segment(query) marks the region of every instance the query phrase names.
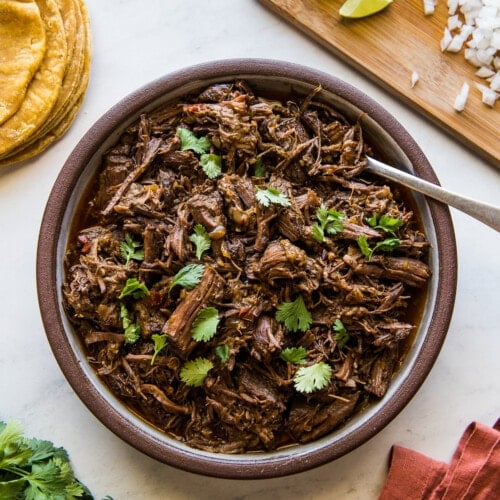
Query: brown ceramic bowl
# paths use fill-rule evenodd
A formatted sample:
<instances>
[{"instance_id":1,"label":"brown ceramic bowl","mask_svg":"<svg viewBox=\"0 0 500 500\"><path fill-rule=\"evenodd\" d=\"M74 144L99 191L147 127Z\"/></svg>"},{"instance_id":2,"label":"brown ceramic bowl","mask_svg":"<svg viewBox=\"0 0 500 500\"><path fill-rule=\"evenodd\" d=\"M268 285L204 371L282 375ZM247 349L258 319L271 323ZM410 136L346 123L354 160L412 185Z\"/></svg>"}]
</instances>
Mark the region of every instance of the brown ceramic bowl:
<instances>
[{"instance_id":1,"label":"brown ceramic bowl","mask_svg":"<svg viewBox=\"0 0 500 500\"><path fill-rule=\"evenodd\" d=\"M401 125L384 109L370 98L350 85L327 74L308 68L278 61L242 59L212 62L178 71L159 79L131 94L109 110L87 133L69 156L56 181L47 204L40 230L37 260L37 282L40 308L49 343L64 374L76 393L95 416L114 433L139 450L164 463L196 473L225 478L268 478L300 472L336 459L364 443L391 421L407 404L422 384L437 357L447 332L452 313L456 284L456 251L453 227L447 207L416 194L414 198L422 219L426 234L431 243L430 264L433 273L428 287L424 313L413 343L401 368L396 374L388 392L382 400L351 419L341 428L311 443L271 452L230 455L210 453L194 449L168 437L133 414L108 389L88 364L84 350L74 333L61 306L61 286L63 278L63 259L70 225L80 198L100 162L101 156L118 138L126 126L137 119L142 111L152 109L172 99L203 88L212 83L241 78L252 84L257 91L268 90L306 95L319 84L324 88L320 96L353 120L360 115L369 144L376 144L387 161L432 182L437 182L436 176L421 150Z\"/></svg>"}]
</instances>

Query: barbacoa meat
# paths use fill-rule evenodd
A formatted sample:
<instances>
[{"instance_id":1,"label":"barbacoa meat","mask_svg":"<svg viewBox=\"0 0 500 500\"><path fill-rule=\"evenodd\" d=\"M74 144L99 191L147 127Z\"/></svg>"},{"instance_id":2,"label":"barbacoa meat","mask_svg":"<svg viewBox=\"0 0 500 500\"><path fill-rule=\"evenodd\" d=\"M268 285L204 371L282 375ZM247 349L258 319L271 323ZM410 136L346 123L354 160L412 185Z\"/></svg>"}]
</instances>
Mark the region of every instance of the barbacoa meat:
<instances>
[{"instance_id":1,"label":"barbacoa meat","mask_svg":"<svg viewBox=\"0 0 500 500\"><path fill-rule=\"evenodd\" d=\"M430 273L426 260L428 245L406 196L363 172L370 146L365 143L361 123L351 123L336 110L321 101L319 88L304 98L281 101L254 94L247 82L224 82L141 116L103 157L101 168L76 220L67 252L63 294L65 310L87 349L90 364L119 398L153 425L190 446L214 452L238 453L272 449L315 440L342 425L356 412L383 397L411 341L419 316L419 307ZM291 331L276 315L279 306L300 296L312 319L306 328ZM295 378L299 369L322 362L331 367L331 375L321 389L300 392ZM200 311L217 310L218 322L214 336L203 340L195 339L194 333ZM180 374L188 362L203 358L212 365L199 384L188 383ZM204 272L193 286L172 285L178 272L193 264L201 264ZM120 297L126 283L134 279L146 287L148 294ZM183 144L179 129L186 130L205 144L203 151ZM332 231L318 213L322 210L341 215L341 225ZM221 170L207 175L202 156L219 157ZM202 227L209 245L199 256L193 234ZM295 362L282 358L283 351L299 348L306 356ZM288 203L264 202L259 197L265 189ZM383 216L399 223L390 229L380 223ZM131 341L125 334L132 325L137 335ZM382 249L385 239L398 240L388 249ZM128 240L130 255L122 249Z\"/></svg>"}]
</instances>

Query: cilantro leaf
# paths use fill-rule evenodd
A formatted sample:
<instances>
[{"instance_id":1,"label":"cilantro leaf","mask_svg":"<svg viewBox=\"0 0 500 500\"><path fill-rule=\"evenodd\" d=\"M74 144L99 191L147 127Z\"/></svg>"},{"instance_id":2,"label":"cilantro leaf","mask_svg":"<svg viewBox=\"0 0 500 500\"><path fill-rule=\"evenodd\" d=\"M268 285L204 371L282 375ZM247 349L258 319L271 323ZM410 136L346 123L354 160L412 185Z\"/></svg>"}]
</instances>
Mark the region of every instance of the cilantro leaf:
<instances>
[{"instance_id":1,"label":"cilantro leaf","mask_svg":"<svg viewBox=\"0 0 500 500\"><path fill-rule=\"evenodd\" d=\"M0 421L0 498L23 498L29 500L42 500L83 498L88 499L92 497L88 489L75 479L66 450L62 448L56 448L51 442L35 439L28 439L23 437L21 427L15 422L4 423Z\"/></svg>"},{"instance_id":2,"label":"cilantro leaf","mask_svg":"<svg viewBox=\"0 0 500 500\"><path fill-rule=\"evenodd\" d=\"M127 296L131 296L135 299L140 299L144 297L149 295L150 293L148 289L145 284L140 282L135 278L128 278L118 298L121 299Z\"/></svg>"},{"instance_id":3,"label":"cilantro leaf","mask_svg":"<svg viewBox=\"0 0 500 500\"><path fill-rule=\"evenodd\" d=\"M120 302L120 316L122 320L122 325L124 330L125 344L133 344L139 340L140 336L140 325L131 322L129 312L124 304Z\"/></svg>"},{"instance_id":4,"label":"cilantro leaf","mask_svg":"<svg viewBox=\"0 0 500 500\"><path fill-rule=\"evenodd\" d=\"M169 293L175 286L179 285L188 290L190 290L197 286L200 281L204 271L205 267L203 264L188 264L179 270L174 277L168 288Z\"/></svg>"},{"instance_id":5,"label":"cilantro leaf","mask_svg":"<svg viewBox=\"0 0 500 500\"><path fill-rule=\"evenodd\" d=\"M29 483L25 491L24 498L27 500L36 500L58 498L66 498L66 485L73 483L73 475L69 463L63 461L57 458L50 458L48 461L35 463L31 469L31 473L25 477Z\"/></svg>"},{"instance_id":6,"label":"cilantro leaf","mask_svg":"<svg viewBox=\"0 0 500 500\"><path fill-rule=\"evenodd\" d=\"M396 237L395 231L403 225L404 221L401 219L392 217L384 213L377 221L377 217L375 216L365 219L369 226L375 229L380 229L387 233L389 233Z\"/></svg>"},{"instance_id":7,"label":"cilantro leaf","mask_svg":"<svg viewBox=\"0 0 500 500\"><path fill-rule=\"evenodd\" d=\"M28 445L32 451L32 455L29 461L30 464L40 461L45 460L53 456L57 456L60 458L68 459L66 452L62 449L55 449L53 444L49 441L40 440L36 439L29 439L25 441Z\"/></svg>"},{"instance_id":8,"label":"cilantro leaf","mask_svg":"<svg viewBox=\"0 0 500 500\"><path fill-rule=\"evenodd\" d=\"M397 238L387 238L382 241L378 242L373 249L374 252L378 250L386 252L390 252L396 248L401 244L401 241Z\"/></svg>"},{"instance_id":9,"label":"cilantro leaf","mask_svg":"<svg viewBox=\"0 0 500 500\"><path fill-rule=\"evenodd\" d=\"M193 339L199 342L206 342L212 339L216 332L219 321L218 310L214 307L208 307L199 311L192 325L191 334Z\"/></svg>"},{"instance_id":10,"label":"cilantro leaf","mask_svg":"<svg viewBox=\"0 0 500 500\"><path fill-rule=\"evenodd\" d=\"M200 164L204 172L208 178L213 179L220 175L222 171L222 161L221 156L214 154L207 153L200 156Z\"/></svg>"},{"instance_id":11,"label":"cilantro leaf","mask_svg":"<svg viewBox=\"0 0 500 500\"><path fill-rule=\"evenodd\" d=\"M191 130L179 127L176 132L181 141L181 150L191 150L196 153L201 155L206 153L210 150L211 144L209 139L205 136L198 138L195 135Z\"/></svg>"},{"instance_id":12,"label":"cilantro leaf","mask_svg":"<svg viewBox=\"0 0 500 500\"><path fill-rule=\"evenodd\" d=\"M322 204L316 211L316 218L319 220L313 226L312 235L317 241L322 242L324 241L325 233L332 235L342 232L344 228L343 223L343 219L346 217L342 213L332 209L328 209L324 204Z\"/></svg>"},{"instance_id":13,"label":"cilantro leaf","mask_svg":"<svg viewBox=\"0 0 500 500\"><path fill-rule=\"evenodd\" d=\"M375 251L379 251L390 252L399 246L402 242L397 238L388 238L381 241L375 244L374 248L371 248L365 236L358 236L357 243L363 255L369 259L370 261Z\"/></svg>"},{"instance_id":14,"label":"cilantro leaf","mask_svg":"<svg viewBox=\"0 0 500 500\"><path fill-rule=\"evenodd\" d=\"M324 241L325 235L324 236L324 231L318 223L314 223L312 227L312 236L316 241L320 242L320 243Z\"/></svg>"},{"instance_id":15,"label":"cilantro leaf","mask_svg":"<svg viewBox=\"0 0 500 500\"><path fill-rule=\"evenodd\" d=\"M258 157L255 162L254 169L254 173L255 177L265 177L267 173L266 170L265 166L261 158L259 157Z\"/></svg>"},{"instance_id":16,"label":"cilantro leaf","mask_svg":"<svg viewBox=\"0 0 500 500\"><path fill-rule=\"evenodd\" d=\"M196 224L193 229L194 233L189 236L189 240L195 245L196 249L196 258L201 259L202 254L210 249L211 245L211 241L208 233L205 228L202 224Z\"/></svg>"},{"instance_id":17,"label":"cilantro leaf","mask_svg":"<svg viewBox=\"0 0 500 500\"><path fill-rule=\"evenodd\" d=\"M306 364L307 351L304 347L300 346L301 347L291 347L283 349L280 354L280 358L285 361L290 362L296 364Z\"/></svg>"},{"instance_id":18,"label":"cilantro leaf","mask_svg":"<svg viewBox=\"0 0 500 500\"><path fill-rule=\"evenodd\" d=\"M221 156L211 153L209 153L211 146L210 140L205 136L197 138L193 132L188 129L179 127L177 130L177 134L181 141L181 150L191 150L200 156L200 164L205 174L211 179L213 179L220 175L222 170L222 160Z\"/></svg>"},{"instance_id":19,"label":"cilantro leaf","mask_svg":"<svg viewBox=\"0 0 500 500\"><path fill-rule=\"evenodd\" d=\"M336 319L333 326L333 330L336 332L334 336L334 340L336 341L339 348L340 349L342 349L348 341L349 341L350 337L341 320L340 319Z\"/></svg>"},{"instance_id":20,"label":"cilantro leaf","mask_svg":"<svg viewBox=\"0 0 500 500\"><path fill-rule=\"evenodd\" d=\"M287 196L277 189L270 187L263 189L256 187L256 198L263 206L268 207L271 203L285 207L291 206L291 203Z\"/></svg>"},{"instance_id":21,"label":"cilantro leaf","mask_svg":"<svg viewBox=\"0 0 500 500\"><path fill-rule=\"evenodd\" d=\"M201 387L208 373L213 367L213 363L206 358L199 357L194 360L188 361L182 366L180 373L180 378L186 385L194 387Z\"/></svg>"},{"instance_id":22,"label":"cilantro leaf","mask_svg":"<svg viewBox=\"0 0 500 500\"><path fill-rule=\"evenodd\" d=\"M218 357L222 363L226 363L228 361L230 354L230 350L228 345L226 344L222 344L224 345L220 345L215 348L215 352Z\"/></svg>"},{"instance_id":23,"label":"cilantro leaf","mask_svg":"<svg viewBox=\"0 0 500 500\"><path fill-rule=\"evenodd\" d=\"M320 390L326 387L330 380L332 373L332 369L330 365L324 362L319 362L306 367L302 367L298 369L294 377L294 385L297 391L305 393L310 393L316 390Z\"/></svg>"},{"instance_id":24,"label":"cilantro leaf","mask_svg":"<svg viewBox=\"0 0 500 500\"><path fill-rule=\"evenodd\" d=\"M284 323L287 329L293 332L300 331L304 332L309 328L312 323L312 317L310 313L307 309L301 295L294 301L282 303L277 307L277 311L275 316L277 321Z\"/></svg>"},{"instance_id":25,"label":"cilantro leaf","mask_svg":"<svg viewBox=\"0 0 500 500\"><path fill-rule=\"evenodd\" d=\"M125 261L126 266L131 259L140 261L144 260L144 251L139 247L143 246L139 242L135 241L129 233L125 233L125 240L120 243L120 251L121 255Z\"/></svg>"},{"instance_id":26,"label":"cilantro leaf","mask_svg":"<svg viewBox=\"0 0 500 500\"><path fill-rule=\"evenodd\" d=\"M159 352L166 346L167 342L167 338L166 334L153 334L151 337L154 343L154 352L153 356L151 360L151 365L153 365Z\"/></svg>"},{"instance_id":27,"label":"cilantro leaf","mask_svg":"<svg viewBox=\"0 0 500 500\"><path fill-rule=\"evenodd\" d=\"M11 421L6 424L0 421L0 470L12 466L24 466L27 464L33 453L27 444L23 442L22 437L23 432L19 422Z\"/></svg>"},{"instance_id":28,"label":"cilantro leaf","mask_svg":"<svg viewBox=\"0 0 500 500\"><path fill-rule=\"evenodd\" d=\"M370 247L368 243L367 238L364 236L359 236L357 240L357 243L363 255L369 259L371 259L371 258L373 251Z\"/></svg>"}]
</instances>

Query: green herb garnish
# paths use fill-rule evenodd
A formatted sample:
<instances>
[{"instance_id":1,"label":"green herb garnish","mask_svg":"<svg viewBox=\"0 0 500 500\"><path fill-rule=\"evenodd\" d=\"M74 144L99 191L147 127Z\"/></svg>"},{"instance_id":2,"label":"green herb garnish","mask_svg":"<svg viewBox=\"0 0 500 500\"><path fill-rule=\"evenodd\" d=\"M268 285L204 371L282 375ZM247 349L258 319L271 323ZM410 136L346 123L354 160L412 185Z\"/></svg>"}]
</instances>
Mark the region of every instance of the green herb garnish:
<instances>
[{"instance_id":1,"label":"green herb garnish","mask_svg":"<svg viewBox=\"0 0 500 500\"><path fill-rule=\"evenodd\" d=\"M133 344L139 340L140 336L140 325L131 322L130 316L129 312L124 304L120 302L120 316L122 320L122 324L124 331L124 344Z\"/></svg>"},{"instance_id":2,"label":"green herb garnish","mask_svg":"<svg viewBox=\"0 0 500 500\"><path fill-rule=\"evenodd\" d=\"M403 219L391 217L385 213L378 220L376 216L365 219L369 226L375 229L380 229L387 233L392 234L395 238L396 234L395 231L399 228L404 224Z\"/></svg>"},{"instance_id":3,"label":"green herb garnish","mask_svg":"<svg viewBox=\"0 0 500 500\"><path fill-rule=\"evenodd\" d=\"M304 347L291 347L283 349L280 354L280 358L285 361L290 362L296 364L306 364L307 351Z\"/></svg>"},{"instance_id":4,"label":"green herb garnish","mask_svg":"<svg viewBox=\"0 0 500 500\"><path fill-rule=\"evenodd\" d=\"M265 166L261 158L259 157L258 157L255 162L254 169L254 176L257 177L264 177L268 174L267 173Z\"/></svg>"},{"instance_id":5,"label":"green herb garnish","mask_svg":"<svg viewBox=\"0 0 500 500\"><path fill-rule=\"evenodd\" d=\"M141 243L134 240L132 236L128 232L125 235L125 240L120 243L120 251L121 255L125 261L126 266L132 258L134 260L140 261L144 260L144 253L143 249L140 249Z\"/></svg>"},{"instance_id":6,"label":"green herb garnish","mask_svg":"<svg viewBox=\"0 0 500 500\"><path fill-rule=\"evenodd\" d=\"M226 344L222 344L224 345L220 345L215 348L215 352L218 357L222 363L226 363L227 362L229 358L230 352L229 346Z\"/></svg>"},{"instance_id":7,"label":"green herb garnish","mask_svg":"<svg viewBox=\"0 0 500 500\"><path fill-rule=\"evenodd\" d=\"M287 207L291 205L290 201L287 196L277 189L270 187L263 189L256 187L256 198L263 206L268 207L271 203L279 206Z\"/></svg>"},{"instance_id":8,"label":"green herb garnish","mask_svg":"<svg viewBox=\"0 0 500 500\"><path fill-rule=\"evenodd\" d=\"M365 236L359 236L357 240L358 245L363 255L369 259L367 260L371 260L374 252L378 251L391 252L400 245L401 241L397 238L388 238L384 240L379 242L372 248L369 245L367 240Z\"/></svg>"},{"instance_id":9,"label":"green herb garnish","mask_svg":"<svg viewBox=\"0 0 500 500\"><path fill-rule=\"evenodd\" d=\"M145 284L140 282L135 278L128 278L118 298L121 299L127 296L131 296L135 299L140 299L144 297L149 295L150 293L148 289Z\"/></svg>"},{"instance_id":10,"label":"green herb garnish","mask_svg":"<svg viewBox=\"0 0 500 500\"><path fill-rule=\"evenodd\" d=\"M210 249L211 245L211 241L207 231L202 224L196 224L193 229L195 231L189 236L189 240L195 245L196 251L195 251L197 259L201 259L202 254Z\"/></svg>"},{"instance_id":11,"label":"green herb garnish","mask_svg":"<svg viewBox=\"0 0 500 500\"><path fill-rule=\"evenodd\" d=\"M212 339L216 332L219 321L218 310L214 307L208 307L199 311L192 325L191 334L193 339L199 342L206 342Z\"/></svg>"},{"instance_id":12,"label":"green herb garnish","mask_svg":"<svg viewBox=\"0 0 500 500\"><path fill-rule=\"evenodd\" d=\"M7 499L17 499L40 500L84 498L88 500L93 498L88 489L75 478L67 452L64 448L54 446L50 441L24 438L21 426L16 422L12 421L6 424L0 421L0 497Z\"/></svg>"},{"instance_id":13,"label":"green herb garnish","mask_svg":"<svg viewBox=\"0 0 500 500\"><path fill-rule=\"evenodd\" d=\"M326 387L330 380L332 373L332 369L330 365L324 362L319 362L306 367L302 367L298 369L294 377L294 385L297 391L305 393L310 393L316 390L320 390Z\"/></svg>"},{"instance_id":14,"label":"green herb garnish","mask_svg":"<svg viewBox=\"0 0 500 500\"><path fill-rule=\"evenodd\" d=\"M177 134L181 141L181 150L191 150L200 156L200 164L207 177L213 179L221 174L222 166L222 160L220 156L215 154L209 153L211 146L210 140L205 136L197 138L193 132L188 129L182 128L177 128Z\"/></svg>"},{"instance_id":15,"label":"green herb garnish","mask_svg":"<svg viewBox=\"0 0 500 500\"><path fill-rule=\"evenodd\" d=\"M312 323L312 317L310 313L307 309L301 295L295 301L282 303L277 307L276 320L284 324L288 330L293 332L300 331L304 332L309 328Z\"/></svg>"},{"instance_id":16,"label":"green herb garnish","mask_svg":"<svg viewBox=\"0 0 500 500\"><path fill-rule=\"evenodd\" d=\"M222 170L222 160L220 156L215 154L211 154L207 153L200 156L200 164L204 172L208 178L213 179L220 175Z\"/></svg>"},{"instance_id":17,"label":"green herb garnish","mask_svg":"<svg viewBox=\"0 0 500 500\"><path fill-rule=\"evenodd\" d=\"M166 346L167 342L167 338L166 334L153 334L151 337L154 343L154 352L153 356L151 360L151 365L153 365L159 352Z\"/></svg>"},{"instance_id":18,"label":"green herb garnish","mask_svg":"<svg viewBox=\"0 0 500 500\"><path fill-rule=\"evenodd\" d=\"M342 349L348 341L349 341L350 337L341 320L340 319L336 319L333 326L333 330L336 332L334 336L334 340L336 341L339 348L340 349Z\"/></svg>"},{"instance_id":19,"label":"green herb garnish","mask_svg":"<svg viewBox=\"0 0 500 500\"><path fill-rule=\"evenodd\" d=\"M333 235L343 231L344 227L343 224L344 214L332 209L328 209L323 203L316 211L316 218L319 220L313 225L312 234L315 239L320 242L324 241L325 234Z\"/></svg>"},{"instance_id":20,"label":"green herb garnish","mask_svg":"<svg viewBox=\"0 0 500 500\"><path fill-rule=\"evenodd\" d=\"M173 279L168 288L169 293L176 285L178 285L188 290L192 289L199 284L204 271L205 266L202 264L188 264L179 270Z\"/></svg>"},{"instance_id":21,"label":"green herb garnish","mask_svg":"<svg viewBox=\"0 0 500 500\"><path fill-rule=\"evenodd\" d=\"M181 141L181 150L191 150L199 155L207 153L210 149L211 145L210 140L205 136L198 138L195 135L191 130L179 127L176 132Z\"/></svg>"},{"instance_id":22,"label":"green herb garnish","mask_svg":"<svg viewBox=\"0 0 500 500\"><path fill-rule=\"evenodd\" d=\"M213 367L213 363L209 359L200 357L194 360L188 361L183 365L180 371L180 378L186 385L194 387L201 387L208 373Z\"/></svg>"}]
</instances>

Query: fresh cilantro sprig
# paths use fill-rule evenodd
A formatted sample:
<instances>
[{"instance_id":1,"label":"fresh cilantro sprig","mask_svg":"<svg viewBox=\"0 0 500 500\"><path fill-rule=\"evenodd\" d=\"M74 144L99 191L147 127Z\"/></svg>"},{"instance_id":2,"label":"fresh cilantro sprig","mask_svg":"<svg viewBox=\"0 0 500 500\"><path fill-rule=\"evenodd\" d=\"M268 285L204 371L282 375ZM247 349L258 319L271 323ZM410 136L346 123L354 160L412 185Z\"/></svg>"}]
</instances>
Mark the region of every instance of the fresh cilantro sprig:
<instances>
[{"instance_id":1,"label":"fresh cilantro sprig","mask_svg":"<svg viewBox=\"0 0 500 500\"><path fill-rule=\"evenodd\" d=\"M128 278L118 298L123 299L124 297L131 296L135 299L140 299L146 296L149 296L150 292L144 283L140 282L135 278Z\"/></svg>"},{"instance_id":2,"label":"fresh cilantro sprig","mask_svg":"<svg viewBox=\"0 0 500 500\"><path fill-rule=\"evenodd\" d=\"M193 322L191 332L192 337L195 341L202 342L207 342L213 338L216 332L220 320L218 310L214 307L208 307L200 310Z\"/></svg>"},{"instance_id":3,"label":"fresh cilantro sprig","mask_svg":"<svg viewBox=\"0 0 500 500\"><path fill-rule=\"evenodd\" d=\"M120 252L122 257L125 261L126 266L132 259L135 260L140 261L144 260L144 250L140 248L142 246L140 242L134 240L132 236L128 232L125 235L125 240L120 243Z\"/></svg>"},{"instance_id":4,"label":"fresh cilantro sprig","mask_svg":"<svg viewBox=\"0 0 500 500\"><path fill-rule=\"evenodd\" d=\"M59 447L55 447L50 441L24 438L21 426L16 422L12 421L8 423L0 422L0 498L12 499L21 498L32 500L67 499L80 498L89 500L93 498L88 489L75 478L66 449Z\"/></svg>"},{"instance_id":5,"label":"fresh cilantro sprig","mask_svg":"<svg viewBox=\"0 0 500 500\"><path fill-rule=\"evenodd\" d=\"M333 328L335 332L334 339L337 343L339 349L342 349L345 345L350 339L350 336L347 331L341 320L337 318L334 323Z\"/></svg>"},{"instance_id":6,"label":"fresh cilantro sprig","mask_svg":"<svg viewBox=\"0 0 500 500\"><path fill-rule=\"evenodd\" d=\"M186 385L194 387L201 387L203 384L208 373L213 367L213 363L207 358L200 357L193 360L186 362L183 366L180 371L180 378Z\"/></svg>"},{"instance_id":7,"label":"fresh cilantro sprig","mask_svg":"<svg viewBox=\"0 0 500 500\"><path fill-rule=\"evenodd\" d=\"M122 326L124 330L124 344L133 344L139 340L141 331L140 325L132 322L130 318L130 314L127 308L124 303L120 303L120 317L122 321Z\"/></svg>"},{"instance_id":8,"label":"fresh cilantro sprig","mask_svg":"<svg viewBox=\"0 0 500 500\"><path fill-rule=\"evenodd\" d=\"M151 360L151 365L153 365L155 361L157 356L160 352L167 344L167 338L166 334L153 334L151 337L154 343L154 353Z\"/></svg>"},{"instance_id":9,"label":"fresh cilantro sprig","mask_svg":"<svg viewBox=\"0 0 500 500\"><path fill-rule=\"evenodd\" d=\"M224 345L220 345L215 348L215 353L222 363L226 363L229 360L230 352L229 346L226 344L222 344Z\"/></svg>"},{"instance_id":10,"label":"fresh cilantro sprig","mask_svg":"<svg viewBox=\"0 0 500 500\"><path fill-rule=\"evenodd\" d=\"M269 187L262 189L256 186L256 198L260 204L268 208L270 204L281 205L279 206L287 207L291 205L291 203L287 196L279 190L275 188Z\"/></svg>"},{"instance_id":11,"label":"fresh cilantro sprig","mask_svg":"<svg viewBox=\"0 0 500 500\"><path fill-rule=\"evenodd\" d=\"M197 258L201 260L203 253L209 250L211 246L211 241L208 233L205 228L202 224L196 224L193 229L194 232L189 236L189 240L195 245L195 253Z\"/></svg>"},{"instance_id":12,"label":"fresh cilantro sprig","mask_svg":"<svg viewBox=\"0 0 500 500\"><path fill-rule=\"evenodd\" d=\"M305 304L301 295L300 294L294 302L285 302L279 305L275 316L276 320L285 325L287 329L293 332L300 331L304 332L309 328L312 323L312 317Z\"/></svg>"},{"instance_id":13,"label":"fresh cilantro sprig","mask_svg":"<svg viewBox=\"0 0 500 500\"><path fill-rule=\"evenodd\" d=\"M296 364L305 364L307 356L307 351L304 347L300 346L301 347L289 347L282 350L280 354L280 358L285 361L290 362Z\"/></svg>"},{"instance_id":14,"label":"fresh cilantro sprig","mask_svg":"<svg viewBox=\"0 0 500 500\"><path fill-rule=\"evenodd\" d=\"M392 217L384 213L378 220L376 214L372 217L365 219L369 226L375 229L380 229L387 233L391 234L392 236L396 237L396 230L400 228L405 222L401 219Z\"/></svg>"},{"instance_id":15,"label":"fresh cilantro sprig","mask_svg":"<svg viewBox=\"0 0 500 500\"><path fill-rule=\"evenodd\" d=\"M200 156L200 164L204 172L208 178L213 179L217 177L221 174L222 170L222 160L220 156L215 154L207 153Z\"/></svg>"},{"instance_id":16,"label":"fresh cilantro sprig","mask_svg":"<svg viewBox=\"0 0 500 500\"><path fill-rule=\"evenodd\" d=\"M179 127L177 130L177 134L181 141L181 150L191 150L200 156L199 160L203 171L211 179L213 179L220 175L222 170L222 160L220 156L212 153L209 153L211 146L210 140L204 136L197 138L193 132L188 129Z\"/></svg>"},{"instance_id":17,"label":"fresh cilantro sprig","mask_svg":"<svg viewBox=\"0 0 500 500\"><path fill-rule=\"evenodd\" d=\"M191 130L185 128L179 127L176 132L181 142L181 151L191 150L199 155L207 153L210 149L211 145L210 140L205 136L198 138L195 135Z\"/></svg>"},{"instance_id":18,"label":"fresh cilantro sprig","mask_svg":"<svg viewBox=\"0 0 500 500\"><path fill-rule=\"evenodd\" d=\"M267 173L265 166L261 158L259 157L258 157L255 162L254 169L254 173L255 177L264 177L268 174Z\"/></svg>"},{"instance_id":19,"label":"fresh cilantro sprig","mask_svg":"<svg viewBox=\"0 0 500 500\"><path fill-rule=\"evenodd\" d=\"M369 259L370 261L375 251L391 252L401 244L401 241L397 238L388 238L383 240L376 243L374 247L370 247L366 237L364 236L358 236L357 243L363 255Z\"/></svg>"},{"instance_id":20,"label":"fresh cilantro sprig","mask_svg":"<svg viewBox=\"0 0 500 500\"><path fill-rule=\"evenodd\" d=\"M169 285L168 290L169 292L177 285L182 287L188 290L192 289L198 285L204 272L205 266L202 264L196 264L192 263L185 266L178 271Z\"/></svg>"},{"instance_id":21,"label":"fresh cilantro sprig","mask_svg":"<svg viewBox=\"0 0 500 500\"><path fill-rule=\"evenodd\" d=\"M310 393L316 390L324 389L328 384L332 375L332 369L330 365L322 361L309 366L299 368L295 374L294 379L294 387L299 392L306 393Z\"/></svg>"},{"instance_id":22,"label":"fresh cilantro sprig","mask_svg":"<svg viewBox=\"0 0 500 500\"><path fill-rule=\"evenodd\" d=\"M344 227L343 222L345 215L333 209L329 209L323 204L316 210L316 217L318 221L312 226L312 236L319 242L323 242L325 237L325 233L329 235L334 235L343 231Z\"/></svg>"}]
</instances>

